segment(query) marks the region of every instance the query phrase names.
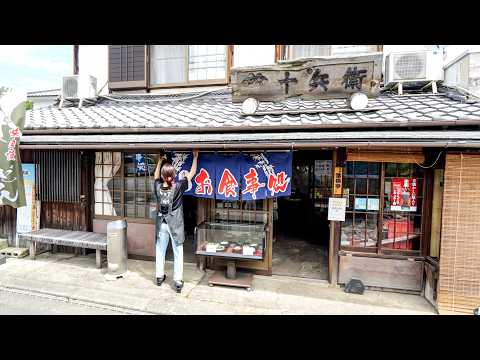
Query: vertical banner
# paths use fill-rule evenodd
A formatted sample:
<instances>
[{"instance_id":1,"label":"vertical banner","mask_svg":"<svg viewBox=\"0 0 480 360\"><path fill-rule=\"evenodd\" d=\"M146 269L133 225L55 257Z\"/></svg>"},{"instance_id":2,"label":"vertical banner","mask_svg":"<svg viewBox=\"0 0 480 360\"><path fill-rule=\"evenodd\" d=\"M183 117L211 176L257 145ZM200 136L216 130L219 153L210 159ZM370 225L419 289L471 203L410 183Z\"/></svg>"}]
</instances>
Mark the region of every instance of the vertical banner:
<instances>
[{"instance_id":1,"label":"vertical banner","mask_svg":"<svg viewBox=\"0 0 480 360\"><path fill-rule=\"evenodd\" d=\"M272 166L273 170L268 176L267 187L267 197L271 198L291 195L291 186L292 164L292 151L287 152L277 152L279 153L272 152L267 154L269 165Z\"/></svg>"},{"instance_id":2,"label":"vertical banner","mask_svg":"<svg viewBox=\"0 0 480 360\"><path fill-rule=\"evenodd\" d=\"M267 191L268 172L264 170L264 166L269 162L264 153L255 153L251 154L243 154L241 165L242 183L242 200L259 200L267 198ZM273 168L271 170L273 173Z\"/></svg>"},{"instance_id":3,"label":"vertical banner","mask_svg":"<svg viewBox=\"0 0 480 360\"><path fill-rule=\"evenodd\" d=\"M23 248L27 244L19 244L18 234L25 233L38 230L39 220L39 203L36 199L35 178L35 164L22 164L22 170L24 183L26 202L26 206L17 209L17 221L16 230L17 234L16 241L16 247L22 246Z\"/></svg>"},{"instance_id":4,"label":"vertical banner","mask_svg":"<svg viewBox=\"0 0 480 360\"><path fill-rule=\"evenodd\" d=\"M196 174L193 179L193 195L197 197L206 198L215 198L216 181L216 156L213 154L199 154Z\"/></svg>"},{"instance_id":5,"label":"vertical banner","mask_svg":"<svg viewBox=\"0 0 480 360\"><path fill-rule=\"evenodd\" d=\"M417 178L392 178L391 201L391 211L417 211Z\"/></svg>"},{"instance_id":6,"label":"vertical banner","mask_svg":"<svg viewBox=\"0 0 480 360\"><path fill-rule=\"evenodd\" d=\"M135 163L136 175L139 176L144 176L146 172L146 162L145 155L140 153L136 153L138 154L135 154Z\"/></svg>"},{"instance_id":7,"label":"vertical banner","mask_svg":"<svg viewBox=\"0 0 480 360\"><path fill-rule=\"evenodd\" d=\"M235 155L216 155L215 180L216 178L216 199L223 200L238 200L239 198L241 179L241 162L243 157L240 153Z\"/></svg>"},{"instance_id":8,"label":"vertical banner","mask_svg":"<svg viewBox=\"0 0 480 360\"><path fill-rule=\"evenodd\" d=\"M193 159L193 152L172 152L172 164L176 171L176 181L178 182L184 178L190 171L192 165ZM185 195L194 195L192 182L189 182L187 190L185 191Z\"/></svg>"},{"instance_id":9,"label":"vertical banner","mask_svg":"<svg viewBox=\"0 0 480 360\"><path fill-rule=\"evenodd\" d=\"M26 94L18 94L0 87L0 205L9 205L15 208L24 207L26 203L21 165L18 146L24 125L25 120Z\"/></svg>"}]
</instances>

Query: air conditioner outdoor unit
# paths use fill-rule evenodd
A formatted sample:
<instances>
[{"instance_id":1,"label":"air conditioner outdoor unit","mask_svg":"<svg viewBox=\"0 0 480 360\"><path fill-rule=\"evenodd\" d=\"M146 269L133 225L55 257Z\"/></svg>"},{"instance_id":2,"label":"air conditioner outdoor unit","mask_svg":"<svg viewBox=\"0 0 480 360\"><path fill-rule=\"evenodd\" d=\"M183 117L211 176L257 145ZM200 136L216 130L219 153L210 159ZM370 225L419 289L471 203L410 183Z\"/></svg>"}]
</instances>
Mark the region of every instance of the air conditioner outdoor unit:
<instances>
[{"instance_id":1,"label":"air conditioner outdoor unit","mask_svg":"<svg viewBox=\"0 0 480 360\"><path fill-rule=\"evenodd\" d=\"M71 76L67 76L63 77L62 96L63 99L78 99L95 98L97 91L97 80L94 76L76 75Z\"/></svg>"},{"instance_id":2,"label":"air conditioner outdoor unit","mask_svg":"<svg viewBox=\"0 0 480 360\"><path fill-rule=\"evenodd\" d=\"M385 86L392 83L405 83L412 82L435 81L439 81L443 80L443 54L434 50L426 50L422 51L416 51L392 53L386 56L385 63Z\"/></svg>"}]
</instances>

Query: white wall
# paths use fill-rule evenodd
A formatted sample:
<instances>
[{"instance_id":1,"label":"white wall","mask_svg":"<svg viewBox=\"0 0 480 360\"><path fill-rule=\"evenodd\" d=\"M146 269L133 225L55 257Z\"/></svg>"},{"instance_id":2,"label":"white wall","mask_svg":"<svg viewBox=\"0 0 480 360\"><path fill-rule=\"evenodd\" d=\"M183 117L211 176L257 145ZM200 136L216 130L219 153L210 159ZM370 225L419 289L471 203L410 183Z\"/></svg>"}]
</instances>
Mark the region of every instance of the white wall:
<instances>
[{"instance_id":1,"label":"white wall","mask_svg":"<svg viewBox=\"0 0 480 360\"><path fill-rule=\"evenodd\" d=\"M234 45L234 53L233 66L238 67L258 65L269 65L275 63L275 45Z\"/></svg>"},{"instance_id":2,"label":"white wall","mask_svg":"<svg viewBox=\"0 0 480 360\"><path fill-rule=\"evenodd\" d=\"M108 45L79 45L79 75L91 75L97 78L97 89L100 90L104 86L108 79ZM108 94L108 84L101 92L101 94Z\"/></svg>"}]
</instances>

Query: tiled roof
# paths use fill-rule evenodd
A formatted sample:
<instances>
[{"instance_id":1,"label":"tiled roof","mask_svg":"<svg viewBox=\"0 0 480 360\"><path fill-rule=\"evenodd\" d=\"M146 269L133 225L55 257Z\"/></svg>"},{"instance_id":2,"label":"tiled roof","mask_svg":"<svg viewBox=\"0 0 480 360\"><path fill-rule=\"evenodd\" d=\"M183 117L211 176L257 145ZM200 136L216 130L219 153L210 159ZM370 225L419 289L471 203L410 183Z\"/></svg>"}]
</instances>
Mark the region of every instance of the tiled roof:
<instances>
[{"instance_id":1,"label":"tiled roof","mask_svg":"<svg viewBox=\"0 0 480 360\"><path fill-rule=\"evenodd\" d=\"M368 107L380 109L375 111L357 112L337 112L311 113L312 110L325 109L339 109L347 107L344 99L323 100L312 100L290 99L280 102L261 102L257 112L272 112L301 110L309 113L291 113L243 116L241 112L241 103L232 103L230 90L220 90L201 96L193 94L171 95L113 95L108 98L100 98L96 104L89 106L59 108L55 106L31 110L27 114L25 129L87 129L122 128L126 130L134 128L150 128L161 131L229 130L295 128L325 128L400 126L448 125L460 123L480 123L480 101L461 101L445 94L380 95L374 99L370 99Z\"/></svg>"}]
</instances>

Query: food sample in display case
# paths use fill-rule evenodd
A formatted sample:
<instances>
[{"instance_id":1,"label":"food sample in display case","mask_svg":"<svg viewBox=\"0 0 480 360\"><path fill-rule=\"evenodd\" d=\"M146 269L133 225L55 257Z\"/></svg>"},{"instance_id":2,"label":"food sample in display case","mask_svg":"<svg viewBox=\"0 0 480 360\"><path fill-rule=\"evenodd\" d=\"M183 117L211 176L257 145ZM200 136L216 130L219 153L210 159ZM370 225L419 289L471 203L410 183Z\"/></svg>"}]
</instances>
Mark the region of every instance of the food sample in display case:
<instances>
[{"instance_id":1,"label":"food sample in display case","mask_svg":"<svg viewBox=\"0 0 480 360\"><path fill-rule=\"evenodd\" d=\"M266 229L265 224L217 223L204 222L197 226L195 230L196 252L197 255L217 256L231 258L257 259L262 261L265 249Z\"/></svg>"}]
</instances>

